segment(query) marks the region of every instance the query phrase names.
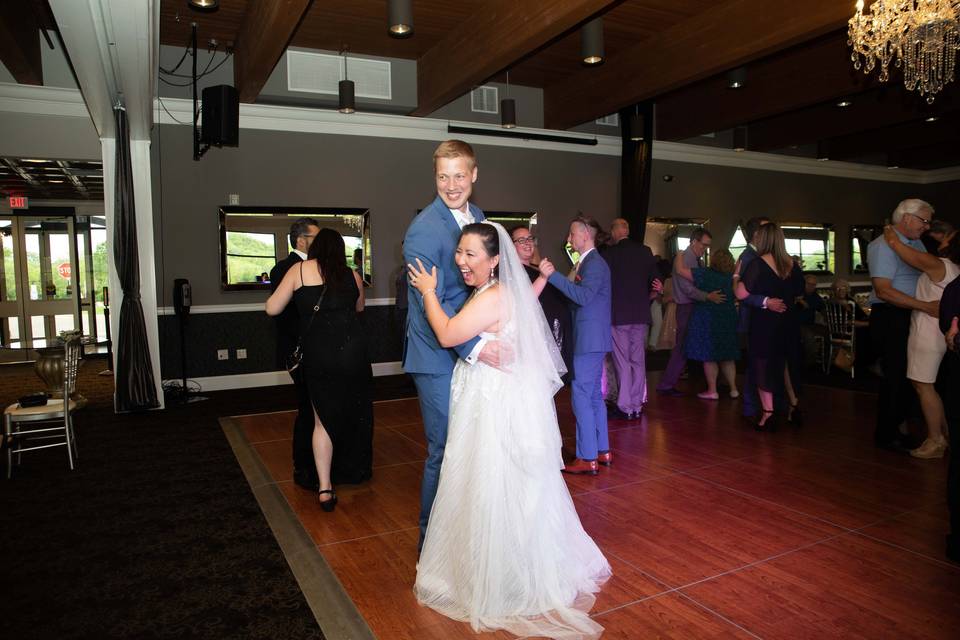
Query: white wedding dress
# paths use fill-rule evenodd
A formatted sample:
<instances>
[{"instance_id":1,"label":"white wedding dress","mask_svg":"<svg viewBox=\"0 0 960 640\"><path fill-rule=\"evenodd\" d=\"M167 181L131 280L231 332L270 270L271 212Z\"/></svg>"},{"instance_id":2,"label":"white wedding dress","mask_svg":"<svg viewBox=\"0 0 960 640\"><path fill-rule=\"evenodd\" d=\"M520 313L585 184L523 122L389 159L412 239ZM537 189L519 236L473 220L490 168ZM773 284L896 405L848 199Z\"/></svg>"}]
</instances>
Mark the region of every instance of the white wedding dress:
<instances>
[{"instance_id":1,"label":"white wedding dress","mask_svg":"<svg viewBox=\"0 0 960 640\"><path fill-rule=\"evenodd\" d=\"M521 636L531 635L568 640L598 638L604 629L588 616L598 590L611 574L610 565L582 526L562 475L561 442L553 398L559 384L558 377L531 368L545 365L530 353L529 339L516 330L518 319L525 320L515 300L499 334L486 337L517 345L517 361L505 372L478 362L472 366L460 360L453 371L448 435L439 483L417 569L415 592L419 602L455 619L469 622L475 631L503 629ZM545 335L550 335L541 311L536 307ZM507 239L508 252L516 253Z\"/></svg>"}]
</instances>

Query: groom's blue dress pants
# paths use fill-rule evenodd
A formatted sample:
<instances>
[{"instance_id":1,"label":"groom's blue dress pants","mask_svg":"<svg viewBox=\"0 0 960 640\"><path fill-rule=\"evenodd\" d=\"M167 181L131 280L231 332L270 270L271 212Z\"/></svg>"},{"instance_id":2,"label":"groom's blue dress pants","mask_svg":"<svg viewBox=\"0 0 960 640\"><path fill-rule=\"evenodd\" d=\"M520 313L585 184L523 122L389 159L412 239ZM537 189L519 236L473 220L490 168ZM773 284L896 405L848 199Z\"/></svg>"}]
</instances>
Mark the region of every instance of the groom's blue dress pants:
<instances>
[{"instance_id":1,"label":"groom's blue dress pants","mask_svg":"<svg viewBox=\"0 0 960 640\"><path fill-rule=\"evenodd\" d=\"M421 508L419 521L420 533L418 550L422 547L429 517L437 490L446 441L449 415L450 392L452 373L438 374L415 373L411 374L417 388L427 444L427 456L424 467L421 490Z\"/></svg>"}]
</instances>

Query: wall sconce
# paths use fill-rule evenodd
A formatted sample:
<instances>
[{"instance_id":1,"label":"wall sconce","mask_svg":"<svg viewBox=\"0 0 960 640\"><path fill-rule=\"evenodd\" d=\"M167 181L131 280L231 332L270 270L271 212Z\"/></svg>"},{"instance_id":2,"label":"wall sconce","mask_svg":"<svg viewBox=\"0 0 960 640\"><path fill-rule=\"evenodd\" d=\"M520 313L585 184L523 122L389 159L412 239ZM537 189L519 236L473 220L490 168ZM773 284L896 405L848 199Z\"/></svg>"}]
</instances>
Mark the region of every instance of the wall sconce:
<instances>
[{"instance_id":1,"label":"wall sconce","mask_svg":"<svg viewBox=\"0 0 960 640\"><path fill-rule=\"evenodd\" d=\"M604 49L603 24L601 16L588 22L581 27L581 58L584 65L591 66L595 66L603 63L605 54Z\"/></svg>"},{"instance_id":2,"label":"wall sconce","mask_svg":"<svg viewBox=\"0 0 960 640\"><path fill-rule=\"evenodd\" d=\"M398 38L404 38L412 36L414 31L412 4L412 0L388 0L388 32L391 37Z\"/></svg>"}]
</instances>

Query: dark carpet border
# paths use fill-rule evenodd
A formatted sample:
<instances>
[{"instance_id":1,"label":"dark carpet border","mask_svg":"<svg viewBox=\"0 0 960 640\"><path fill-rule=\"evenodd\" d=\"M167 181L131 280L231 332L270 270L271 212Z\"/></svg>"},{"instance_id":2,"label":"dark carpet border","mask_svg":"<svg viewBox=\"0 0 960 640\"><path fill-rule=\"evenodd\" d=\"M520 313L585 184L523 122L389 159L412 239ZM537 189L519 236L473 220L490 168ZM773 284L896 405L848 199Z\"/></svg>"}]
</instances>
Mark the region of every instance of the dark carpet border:
<instances>
[{"instance_id":1,"label":"dark carpet border","mask_svg":"<svg viewBox=\"0 0 960 640\"><path fill-rule=\"evenodd\" d=\"M296 516L237 423L231 417L221 417L219 422L268 524L322 632L327 640L377 640L334 573Z\"/></svg>"}]
</instances>

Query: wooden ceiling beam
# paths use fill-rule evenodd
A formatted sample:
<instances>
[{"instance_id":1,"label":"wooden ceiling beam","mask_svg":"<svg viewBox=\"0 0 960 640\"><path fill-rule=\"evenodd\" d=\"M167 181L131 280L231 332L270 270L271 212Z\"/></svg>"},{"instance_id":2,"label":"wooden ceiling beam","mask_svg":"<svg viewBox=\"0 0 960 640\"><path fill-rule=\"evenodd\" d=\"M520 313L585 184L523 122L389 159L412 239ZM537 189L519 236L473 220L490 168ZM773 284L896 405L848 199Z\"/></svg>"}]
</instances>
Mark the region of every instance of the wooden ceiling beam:
<instances>
[{"instance_id":1,"label":"wooden ceiling beam","mask_svg":"<svg viewBox=\"0 0 960 640\"><path fill-rule=\"evenodd\" d=\"M943 92L933 105L927 105L921 97L897 84L866 92L851 98L852 105L843 109L831 102L751 123L748 128L748 149L758 151L773 151L854 133L878 129L935 115L939 116L960 109L960 99L954 99L948 91Z\"/></svg>"},{"instance_id":2,"label":"wooden ceiling beam","mask_svg":"<svg viewBox=\"0 0 960 640\"><path fill-rule=\"evenodd\" d=\"M43 79L39 24L34 10L30 2L0 2L0 59L19 84L43 85Z\"/></svg>"},{"instance_id":3,"label":"wooden ceiling beam","mask_svg":"<svg viewBox=\"0 0 960 640\"><path fill-rule=\"evenodd\" d=\"M270 2L250 2L242 24L239 30L234 50L234 79L241 103L250 103L255 101L283 53L313 0L275 0Z\"/></svg>"},{"instance_id":4,"label":"wooden ceiling beam","mask_svg":"<svg viewBox=\"0 0 960 640\"><path fill-rule=\"evenodd\" d=\"M863 92L877 85L876 73L868 75L854 69L850 62L845 30L790 49L779 54L746 65L746 84L738 89L730 89L725 73L678 90L656 100L656 139L676 141L726 129L801 108Z\"/></svg>"},{"instance_id":5,"label":"wooden ceiling beam","mask_svg":"<svg viewBox=\"0 0 960 640\"><path fill-rule=\"evenodd\" d=\"M519 2L512 0L488 0L477 13L461 23L418 59L418 106L410 115L426 116L480 84L590 18L623 0L559 0Z\"/></svg>"},{"instance_id":6,"label":"wooden ceiling beam","mask_svg":"<svg viewBox=\"0 0 960 640\"><path fill-rule=\"evenodd\" d=\"M829 0L807 0L801 9L794 3L759 0L728 0L664 30L654 37L638 43L598 68L581 70L564 80L546 88L544 92L545 123L548 128L565 129L616 111L620 108L653 98L691 83L844 27L853 13L852 3Z\"/></svg>"}]
</instances>

